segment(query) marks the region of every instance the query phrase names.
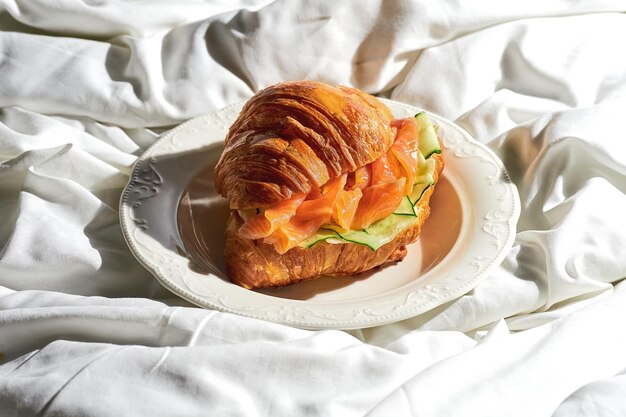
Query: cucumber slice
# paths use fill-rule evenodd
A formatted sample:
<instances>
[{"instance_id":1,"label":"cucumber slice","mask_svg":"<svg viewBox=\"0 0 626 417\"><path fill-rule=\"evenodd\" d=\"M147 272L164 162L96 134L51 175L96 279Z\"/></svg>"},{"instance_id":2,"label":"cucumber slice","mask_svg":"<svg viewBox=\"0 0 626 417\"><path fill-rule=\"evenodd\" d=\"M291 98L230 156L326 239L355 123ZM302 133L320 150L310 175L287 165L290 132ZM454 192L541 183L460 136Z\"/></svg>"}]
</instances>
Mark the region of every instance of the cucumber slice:
<instances>
[{"instance_id":1,"label":"cucumber slice","mask_svg":"<svg viewBox=\"0 0 626 417\"><path fill-rule=\"evenodd\" d=\"M353 231L343 231L339 227L332 225L328 225L321 229L314 235L302 242L298 246L310 248L319 242L326 241L333 244L350 243L356 243L368 246L371 250L376 250L392 240L415 220L415 216L399 215L393 214L371 225L368 229Z\"/></svg>"},{"instance_id":2,"label":"cucumber slice","mask_svg":"<svg viewBox=\"0 0 626 417\"><path fill-rule=\"evenodd\" d=\"M299 246L309 248L313 247L316 244L320 242L325 241L329 239L338 238L341 240L341 236L332 229L320 228L317 233L313 235L301 242L300 242Z\"/></svg>"},{"instance_id":3,"label":"cucumber slice","mask_svg":"<svg viewBox=\"0 0 626 417\"><path fill-rule=\"evenodd\" d=\"M373 250L377 250L382 246L391 241L415 220L415 216L391 214L385 218L380 220L364 230L352 231L343 232L333 226L330 226L341 239L347 242L362 244L369 247Z\"/></svg>"},{"instance_id":4,"label":"cucumber slice","mask_svg":"<svg viewBox=\"0 0 626 417\"><path fill-rule=\"evenodd\" d=\"M405 216L393 214L382 219L368 227L367 230L368 238L380 241L379 247L392 240L398 234L415 221L415 218L411 216ZM347 236L343 235L341 236L345 238Z\"/></svg>"},{"instance_id":5,"label":"cucumber slice","mask_svg":"<svg viewBox=\"0 0 626 417\"><path fill-rule=\"evenodd\" d=\"M418 155L418 165L416 175L413 184L428 182L432 182L433 178L435 165L435 160L431 159L426 160L420 152Z\"/></svg>"},{"instance_id":6,"label":"cucumber slice","mask_svg":"<svg viewBox=\"0 0 626 417\"><path fill-rule=\"evenodd\" d=\"M434 184L434 182L423 182L425 183L420 183L416 184L413 188L410 196L409 197L413 205L417 204L425 192L430 186Z\"/></svg>"},{"instance_id":7,"label":"cucumber slice","mask_svg":"<svg viewBox=\"0 0 626 417\"><path fill-rule=\"evenodd\" d=\"M420 200L423 194L434 182L434 176L435 161L431 159L426 160L421 153L418 156L418 167L412 191L408 198L414 206Z\"/></svg>"},{"instance_id":8,"label":"cucumber slice","mask_svg":"<svg viewBox=\"0 0 626 417\"><path fill-rule=\"evenodd\" d=\"M425 112L420 112L415 117L418 124L419 136L419 150L426 160L433 154L437 153L441 153L441 149L439 143L436 131Z\"/></svg>"},{"instance_id":9,"label":"cucumber slice","mask_svg":"<svg viewBox=\"0 0 626 417\"><path fill-rule=\"evenodd\" d=\"M414 206L409 196L404 196L400 204L393 214L399 215L416 216L414 209Z\"/></svg>"},{"instance_id":10,"label":"cucumber slice","mask_svg":"<svg viewBox=\"0 0 626 417\"><path fill-rule=\"evenodd\" d=\"M377 240L375 236L370 236L369 233L364 230L357 231L349 231L345 234L337 233L341 238L344 242L357 243L362 244L369 247L373 250L377 250L381 245L377 245Z\"/></svg>"}]
</instances>

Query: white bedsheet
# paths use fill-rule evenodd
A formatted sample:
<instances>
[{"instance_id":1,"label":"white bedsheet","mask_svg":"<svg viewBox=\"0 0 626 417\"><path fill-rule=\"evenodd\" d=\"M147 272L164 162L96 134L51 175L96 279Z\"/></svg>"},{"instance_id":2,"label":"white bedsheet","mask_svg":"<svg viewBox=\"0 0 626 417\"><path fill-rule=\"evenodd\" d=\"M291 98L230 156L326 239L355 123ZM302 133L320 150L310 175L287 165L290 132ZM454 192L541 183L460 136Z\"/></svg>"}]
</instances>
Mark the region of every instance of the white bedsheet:
<instances>
[{"instance_id":1,"label":"white bedsheet","mask_svg":"<svg viewBox=\"0 0 626 417\"><path fill-rule=\"evenodd\" d=\"M0 295L0 416L169 416L173 415L330 416L626 416L626 208L626 139L623 126L626 106L626 5L619 1L468 2L242 1L0 0ZM135 159L166 129L186 119L246 98L265 85L293 79L313 79L349 85L432 110L459 123L501 157L520 193L522 209L515 244L500 268L470 293L419 317L382 327L352 331L307 331L193 307L167 292L134 260L121 235L117 210L119 197Z\"/></svg>"}]
</instances>

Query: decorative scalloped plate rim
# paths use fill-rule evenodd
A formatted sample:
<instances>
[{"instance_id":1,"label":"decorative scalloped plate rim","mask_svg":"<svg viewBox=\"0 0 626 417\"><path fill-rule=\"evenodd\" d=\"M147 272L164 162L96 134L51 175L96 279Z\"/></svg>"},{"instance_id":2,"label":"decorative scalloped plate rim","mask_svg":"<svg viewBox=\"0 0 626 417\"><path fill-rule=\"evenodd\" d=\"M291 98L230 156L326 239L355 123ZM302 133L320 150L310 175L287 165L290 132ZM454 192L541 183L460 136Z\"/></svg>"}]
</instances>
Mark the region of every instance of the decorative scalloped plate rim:
<instances>
[{"instance_id":1,"label":"decorative scalloped plate rim","mask_svg":"<svg viewBox=\"0 0 626 417\"><path fill-rule=\"evenodd\" d=\"M205 146L222 142L227 129L239 112L243 103L236 103L219 111L192 119L165 133L137 159L120 201L120 220L125 240L138 261L153 274L162 285L182 298L199 306L308 329L355 329L387 324L416 316L463 295L480 283L504 258L513 244L520 207L519 196L502 163L492 151L471 137L469 133L454 123L427 111L430 118L445 130L444 143L446 159L444 174L457 172L451 183L464 200L463 226L457 242L443 260L425 273L430 279L416 279L411 283L381 294L352 300L326 301L286 299L244 289L211 274L200 274L191 270L187 258L176 252L176 213L167 213L165 224L170 224L170 239L156 239L150 234L148 221L138 215L144 203L163 205L166 198L172 198L171 194L159 192L166 182L159 172L158 156L175 156ZM392 100L380 99L390 107L396 117L406 117L425 110ZM472 182L459 173L471 172ZM182 134L187 135L184 141L177 137ZM181 171L187 168L181 163Z\"/></svg>"}]
</instances>

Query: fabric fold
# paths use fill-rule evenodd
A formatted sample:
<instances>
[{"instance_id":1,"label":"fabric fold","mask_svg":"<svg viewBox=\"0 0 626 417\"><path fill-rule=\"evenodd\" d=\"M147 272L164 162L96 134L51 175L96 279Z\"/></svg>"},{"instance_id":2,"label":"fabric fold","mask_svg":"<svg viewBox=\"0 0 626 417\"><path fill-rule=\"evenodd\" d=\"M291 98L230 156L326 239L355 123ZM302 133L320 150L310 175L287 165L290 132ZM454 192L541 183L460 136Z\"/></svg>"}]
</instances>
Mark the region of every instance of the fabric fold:
<instances>
[{"instance_id":1,"label":"fabric fold","mask_svg":"<svg viewBox=\"0 0 626 417\"><path fill-rule=\"evenodd\" d=\"M626 143L623 139L623 113L626 103L626 62L622 46L626 33L626 6L616 1L483 2L474 4L390 1L303 2L242 0L237 2L8 0L0 1L0 243L0 414L81 416L156 415L227 415L318 416L339 415L588 416L623 411L626 334L624 330L626 259ZM515 242L504 261L486 280L465 295L409 320L369 329L308 331L195 307L164 289L134 258L120 231L118 202L136 159L164 132L183 121L245 99L270 84L308 78L357 88L429 110L455 121L500 157L519 192L522 209Z\"/></svg>"}]
</instances>

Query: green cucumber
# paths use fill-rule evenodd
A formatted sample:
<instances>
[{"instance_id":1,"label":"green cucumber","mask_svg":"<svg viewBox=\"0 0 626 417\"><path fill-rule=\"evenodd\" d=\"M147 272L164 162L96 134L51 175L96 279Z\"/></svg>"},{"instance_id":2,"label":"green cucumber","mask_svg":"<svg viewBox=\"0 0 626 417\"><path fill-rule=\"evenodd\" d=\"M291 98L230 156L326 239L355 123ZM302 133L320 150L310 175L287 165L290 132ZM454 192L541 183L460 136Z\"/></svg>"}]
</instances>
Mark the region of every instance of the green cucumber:
<instances>
[{"instance_id":1,"label":"green cucumber","mask_svg":"<svg viewBox=\"0 0 626 417\"><path fill-rule=\"evenodd\" d=\"M436 131L425 112L420 112L415 117L418 125L419 135L419 150L426 160L433 154L438 153L442 153Z\"/></svg>"},{"instance_id":2,"label":"green cucumber","mask_svg":"<svg viewBox=\"0 0 626 417\"><path fill-rule=\"evenodd\" d=\"M431 182L433 179L434 170L435 166L435 161L432 159L425 159L423 155L420 152L418 155L418 165L416 175L413 184L421 183L426 182Z\"/></svg>"},{"instance_id":3,"label":"green cucumber","mask_svg":"<svg viewBox=\"0 0 626 417\"><path fill-rule=\"evenodd\" d=\"M426 160L421 153L418 156L418 168L411 193L409 196L410 202L414 205L418 203L424 193L434 182L434 176L435 161L431 159Z\"/></svg>"},{"instance_id":4,"label":"green cucumber","mask_svg":"<svg viewBox=\"0 0 626 417\"><path fill-rule=\"evenodd\" d=\"M322 241L325 241L334 238L341 238L341 236L333 230L329 229L321 228L318 232L301 242L300 242L299 246L309 248L313 247L316 244Z\"/></svg>"},{"instance_id":5,"label":"green cucumber","mask_svg":"<svg viewBox=\"0 0 626 417\"><path fill-rule=\"evenodd\" d=\"M368 227L367 229L354 231L343 231L335 226L325 226L326 232L333 230L339 238L339 239L347 243L357 243L367 246L373 250L376 250L392 240L415 220L415 216L391 214Z\"/></svg>"},{"instance_id":6,"label":"green cucumber","mask_svg":"<svg viewBox=\"0 0 626 417\"><path fill-rule=\"evenodd\" d=\"M409 197L413 205L417 204L423 195L430 186L434 184L434 182L430 182L426 183L420 183L416 184L412 190L411 194Z\"/></svg>"},{"instance_id":7,"label":"green cucumber","mask_svg":"<svg viewBox=\"0 0 626 417\"><path fill-rule=\"evenodd\" d=\"M393 214L400 215L416 216L415 210L414 209L414 205L411 200L409 196L404 196L400 204Z\"/></svg>"}]
</instances>

